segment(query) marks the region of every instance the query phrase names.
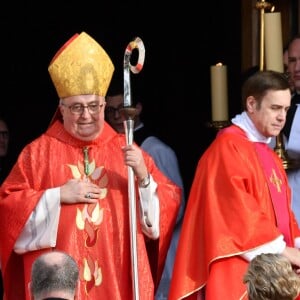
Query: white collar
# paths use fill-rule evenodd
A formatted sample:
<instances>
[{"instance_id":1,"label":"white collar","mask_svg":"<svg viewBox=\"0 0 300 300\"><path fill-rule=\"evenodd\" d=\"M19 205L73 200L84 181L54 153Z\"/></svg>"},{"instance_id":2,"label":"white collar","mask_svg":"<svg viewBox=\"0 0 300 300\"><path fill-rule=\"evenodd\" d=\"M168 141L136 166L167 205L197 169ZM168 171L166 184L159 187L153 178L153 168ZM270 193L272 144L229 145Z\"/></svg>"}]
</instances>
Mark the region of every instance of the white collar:
<instances>
[{"instance_id":1,"label":"white collar","mask_svg":"<svg viewBox=\"0 0 300 300\"><path fill-rule=\"evenodd\" d=\"M256 128L246 112L245 111L237 115L233 118L232 118L231 122L245 131L247 136L250 141L255 142L260 142L265 143L267 144L271 142L271 137L266 137L261 134Z\"/></svg>"}]
</instances>

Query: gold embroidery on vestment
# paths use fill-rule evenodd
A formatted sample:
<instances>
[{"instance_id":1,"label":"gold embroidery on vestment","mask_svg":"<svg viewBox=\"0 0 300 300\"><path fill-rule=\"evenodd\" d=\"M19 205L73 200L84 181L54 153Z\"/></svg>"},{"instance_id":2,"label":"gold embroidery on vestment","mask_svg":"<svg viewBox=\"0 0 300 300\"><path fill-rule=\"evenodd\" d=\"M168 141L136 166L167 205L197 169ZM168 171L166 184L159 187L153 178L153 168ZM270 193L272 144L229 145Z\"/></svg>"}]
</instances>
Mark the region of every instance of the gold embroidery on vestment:
<instances>
[{"instance_id":1,"label":"gold embroidery on vestment","mask_svg":"<svg viewBox=\"0 0 300 300\"><path fill-rule=\"evenodd\" d=\"M270 177L270 182L275 185L278 192L281 192L281 189L282 181L277 175L274 169L272 169L272 175Z\"/></svg>"},{"instance_id":2,"label":"gold embroidery on vestment","mask_svg":"<svg viewBox=\"0 0 300 300\"><path fill-rule=\"evenodd\" d=\"M104 209L101 207L100 202L83 205L82 209L77 208L76 219L76 225L79 230L83 230L85 234L84 236L85 240L85 247L92 248L97 245L99 228L103 221L104 215ZM74 178L79 179L83 179L93 183L99 186L101 190L99 196L99 200L104 199L107 195L108 176L104 166L96 166L95 159L89 157L89 147L83 147L83 159L79 160L76 165L68 164ZM83 272L80 277L84 281L86 294L89 294L93 288L102 284L103 278L101 263L90 254L92 252L88 251L82 258L83 264Z\"/></svg>"}]
</instances>

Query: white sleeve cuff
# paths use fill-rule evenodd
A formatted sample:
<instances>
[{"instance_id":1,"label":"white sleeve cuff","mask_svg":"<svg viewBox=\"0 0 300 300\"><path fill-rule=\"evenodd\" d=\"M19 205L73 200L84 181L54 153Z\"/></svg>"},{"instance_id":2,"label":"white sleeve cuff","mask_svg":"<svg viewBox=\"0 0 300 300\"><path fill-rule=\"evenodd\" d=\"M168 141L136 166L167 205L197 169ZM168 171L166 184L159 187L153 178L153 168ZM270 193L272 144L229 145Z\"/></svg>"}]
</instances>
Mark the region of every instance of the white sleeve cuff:
<instances>
[{"instance_id":1,"label":"white sleeve cuff","mask_svg":"<svg viewBox=\"0 0 300 300\"><path fill-rule=\"evenodd\" d=\"M286 246L286 244L284 240L282 235L276 239L271 242L268 243L258 247L253 250L248 251L242 254L241 256L248 261L250 261L255 257L260 254L265 253L277 253L279 254L283 252Z\"/></svg>"},{"instance_id":2,"label":"white sleeve cuff","mask_svg":"<svg viewBox=\"0 0 300 300\"><path fill-rule=\"evenodd\" d=\"M16 242L14 249L16 253L21 254L26 252L45 248L54 247L56 244L57 233L61 207L60 202L60 188L53 188L45 191L45 192L41 197L36 207L30 216L25 225L22 232Z\"/></svg>"},{"instance_id":3,"label":"white sleeve cuff","mask_svg":"<svg viewBox=\"0 0 300 300\"><path fill-rule=\"evenodd\" d=\"M157 239L159 236L159 219L160 215L159 200L156 191L157 187L157 183L153 179L150 174L150 183L148 187L144 188L139 188L140 206L141 221L142 225L142 229L145 235L152 239Z\"/></svg>"}]
</instances>

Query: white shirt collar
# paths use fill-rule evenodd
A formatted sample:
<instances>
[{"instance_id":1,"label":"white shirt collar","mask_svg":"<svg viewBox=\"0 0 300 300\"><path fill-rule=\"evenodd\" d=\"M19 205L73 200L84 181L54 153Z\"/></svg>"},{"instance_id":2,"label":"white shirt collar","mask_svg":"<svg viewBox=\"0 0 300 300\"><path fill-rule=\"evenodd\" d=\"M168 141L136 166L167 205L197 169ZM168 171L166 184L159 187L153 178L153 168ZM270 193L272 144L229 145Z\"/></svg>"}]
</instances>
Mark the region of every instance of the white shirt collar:
<instances>
[{"instance_id":1,"label":"white shirt collar","mask_svg":"<svg viewBox=\"0 0 300 300\"><path fill-rule=\"evenodd\" d=\"M249 117L247 113L245 111L237 115L233 118L232 118L231 122L245 131L247 136L250 141L255 142L260 142L265 143L267 144L271 142L271 137L266 137L261 134L256 128L252 121Z\"/></svg>"}]
</instances>

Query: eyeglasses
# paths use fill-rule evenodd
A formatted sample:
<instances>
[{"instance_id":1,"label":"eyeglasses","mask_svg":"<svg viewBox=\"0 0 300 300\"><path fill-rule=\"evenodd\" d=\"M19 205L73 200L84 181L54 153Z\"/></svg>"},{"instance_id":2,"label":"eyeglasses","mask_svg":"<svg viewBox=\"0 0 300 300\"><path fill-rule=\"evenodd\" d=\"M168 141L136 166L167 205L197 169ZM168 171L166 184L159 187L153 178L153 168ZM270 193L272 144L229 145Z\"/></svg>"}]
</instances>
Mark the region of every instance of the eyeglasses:
<instances>
[{"instance_id":1,"label":"eyeglasses","mask_svg":"<svg viewBox=\"0 0 300 300\"><path fill-rule=\"evenodd\" d=\"M125 108L124 107L124 105L122 104L117 107L116 108L111 106L106 106L105 111L106 114L110 116L114 116L116 112L120 113L121 109Z\"/></svg>"},{"instance_id":2,"label":"eyeglasses","mask_svg":"<svg viewBox=\"0 0 300 300\"><path fill-rule=\"evenodd\" d=\"M60 103L64 106L65 106L70 109L71 113L79 115L83 113L85 108L87 108L90 114L94 114L99 113L104 105L105 104L100 104L97 102L92 102L87 105L83 105L78 103L76 103L72 105L68 106L63 103Z\"/></svg>"},{"instance_id":3,"label":"eyeglasses","mask_svg":"<svg viewBox=\"0 0 300 300\"><path fill-rule=\"evenodd\" d=\"M8 139L9 136L9 132L7 131L0 131L0 137L3 139Z\"/></svg>"}]
</instances>

